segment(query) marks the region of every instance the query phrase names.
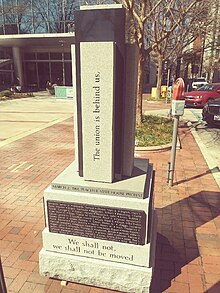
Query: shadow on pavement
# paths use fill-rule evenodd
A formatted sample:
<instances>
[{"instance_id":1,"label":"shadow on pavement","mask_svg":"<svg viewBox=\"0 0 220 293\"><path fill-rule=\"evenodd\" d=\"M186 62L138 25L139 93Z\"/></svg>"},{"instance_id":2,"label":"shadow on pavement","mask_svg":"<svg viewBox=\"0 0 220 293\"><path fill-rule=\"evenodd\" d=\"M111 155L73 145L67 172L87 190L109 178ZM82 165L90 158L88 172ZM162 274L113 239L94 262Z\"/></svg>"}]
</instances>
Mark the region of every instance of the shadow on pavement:
<instances>
[{"instance_id":1,"label":"shadow on pavement","mask_svg":"<svg viewBox=\"0 0 220 293\"><path fill-rule=\"evenodd\" d=\"M161 293L168 289L171 285L171 281L181 274L181 269L188 264L200 256L198 245L198 239L196 239L204 234L196 234L196 229L220 215L220 192L202 191L186 198L160 209L157 209L158 219L158 224L161 225L161 232L157 234L156 256L155 267L151 289L151 293ZM214 286L211 292L211 288L206 292L214 293ZM210 234L206 235L207 236L211 236ZM209 240L207 240L208 245Z\"/></svg>"},{"instance_id":2,"label":"shadow on pavement","mask_svg":"<svg viewBox=\"0 0 220 293\"><path fill-rule=\"evenodd\" d=\"M199 178L208 174L219 173L220 171L217 165L216 167L215 167L204 172L200 174L193 176L189 178L178 181L174 183L173 182L173 186L177 186L176 185L184 183L195 179Z\"/></svg>"},{"instance_id":3,"label":"shadow on pavement","mask_svg":"<svg viewBox=\"0 0 220 293\"><path fill-rule=\"evenodd\" d=\"M220 291L220 281L206 291L203 293L219 293Z\"/></svg>"}]
</instances>

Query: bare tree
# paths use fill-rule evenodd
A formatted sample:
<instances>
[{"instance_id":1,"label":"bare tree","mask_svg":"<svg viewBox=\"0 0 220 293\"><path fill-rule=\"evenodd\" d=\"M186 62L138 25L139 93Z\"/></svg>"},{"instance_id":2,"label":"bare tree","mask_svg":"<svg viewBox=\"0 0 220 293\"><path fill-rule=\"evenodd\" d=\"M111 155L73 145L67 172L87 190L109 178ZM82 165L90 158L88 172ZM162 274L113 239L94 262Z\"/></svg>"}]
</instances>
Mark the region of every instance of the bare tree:
<instances>
[{"instance_id":1,"label":"bare tree","mask_svg":"<svg viewBox=\"0 0 220 293\"><path fill-rule=\"evenodd\" d=\"M32 0L23 0L19 1L10 0L6 1L1 1L1 12L3 20L3 33L5 34L10 33L29 33L33 32L33 27L32 6Z\"/></svg>"},{"instance_id":2,"label":"bare tree","mask_svg":"<svg viewBox=\"0 0 220 293\"><path fill-rule=\"evenodd\" d=\"M208 80L212 81L216 67L219 67L220 59L220 37L219 39L220 31L220 4L219 0L213 0L215 1L210 1L209 6L209 11L208 18L210 21L210 23L206 28L204 46L204 53L205 59L204 66L206 70Z\"/></svg>"},{"instance_id":3,"label":"bare tree","mask_svg":"<svg viewBox=\"0 0 220 293\"><path fill-rule=\"evenodd\" d=\"M68 24L72 24L74 20L73 12L79 5L79 1L67 0L18 0L1 0L0 13L0 17L2 14L3 22L3 33L7 35L9 28L11 33L27 33L60 32L68 32Z\"/></svg>"},{"instance_id":4,"label":"bare tree","mask_svg":"<svg viewBox=\"0 0 220 293\"><path fill-rule=\"evenodd\" d=\"M41 18L42 20L42 25L46 27L47 32L68 32L68 24L69 24L73 23L74 18L73 16L73 12L76 8L79 5L77 1L69 0L34 0L34 10L36 14L38 19Z\"/></svg>"},{"instance_id":5,"label":"bare tree","mask_svg":"<svg viewBox=\"0 0 220 293\"><path fill-rule=\"evenodd\" d=\"M150 52L158 49L162 50L165 45L166 40L168 40L183 21L187 19L189 13L196 7L203 3L206 0L148 0L144 1L138 0L115 0L116 3L122 3L127 10L133 32L133 38L138 46L139 50L138 75L138 83L137 104L136 119L137 125L142 124L142 93L145 61Z\"/></svg>"},{"instance_id":6,"label":"bare tree","mask_svg":"<svg viewBox=\"0 0 220 293\"><path fill-rule=\"evenodd\" d=\"M156 40L161 38L164 32L168 30L171 25L172 27L176 19L169 14L179 13L180 12L173 7L170 7L169 10L161 15L161 22L156 19L154 21L154 25L155 41L156 45L154 50L158 57L158 64L157 87L157 99L160 95L161 82L162 76L162 67L163 61L167 60L171 60L176 63L177 60L181 60L181 58L186 52L190 50L194 57L200 59L196 62L201 64L200 60L202 52L203 41L204 39L206 28L211 21L208 17L208 10L207 5L209 1L202 1L199 5L197 4L188 12L186 17L182 20L173 32L169 37L160 43L157 43ZM180 76L179 68L177 68L176 73L176 78ZM189 46L193 43L196 44L197 42L200 46Z\"/></svg>"}]
</instances>

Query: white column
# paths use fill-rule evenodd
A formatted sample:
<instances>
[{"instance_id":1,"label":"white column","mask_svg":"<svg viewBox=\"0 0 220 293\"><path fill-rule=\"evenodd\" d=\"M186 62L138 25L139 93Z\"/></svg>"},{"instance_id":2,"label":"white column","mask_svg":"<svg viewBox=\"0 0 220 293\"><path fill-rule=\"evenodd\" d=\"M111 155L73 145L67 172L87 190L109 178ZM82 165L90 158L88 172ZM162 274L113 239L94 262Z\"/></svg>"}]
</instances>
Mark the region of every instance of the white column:
<instances>
[{"instance_id":1,"label":"white column","mask_svg":"<svg viewBox=\"0 0 220 293\"><path fill-rule=\"evenodd\" d=\"M21 49L18 47L14 47L12 48L14 64L15 68L15 76L18 80L21 87L25 86L24 85L24 77L22 64Z\"/></svg>"},{"instance_id":2,"label":"white column","mask_svg":"<svg viewBox=\"0 0 220 293\"><path fill-rule=\"evenodd\" d=\"M114 79L115 57L115 42L80 42L80 49L81 73L81 90L82 112L82 131L83 153L83 175L85 180L99 181L104 182L112 182L114 178L113 170L114 170L114 125L114 100L115 86Z\"/></svg>"}]
</instances>

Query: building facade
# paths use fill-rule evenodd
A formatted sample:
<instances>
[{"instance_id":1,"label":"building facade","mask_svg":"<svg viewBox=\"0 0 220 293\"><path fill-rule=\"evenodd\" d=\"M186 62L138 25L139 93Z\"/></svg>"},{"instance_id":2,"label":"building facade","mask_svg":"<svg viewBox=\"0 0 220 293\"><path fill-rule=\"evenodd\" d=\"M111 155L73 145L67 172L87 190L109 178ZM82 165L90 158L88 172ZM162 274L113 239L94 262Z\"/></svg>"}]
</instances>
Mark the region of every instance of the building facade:
<instances>
[{"instance_id":1,"label":"building facade","mask_svg":"<svg viewBox=\"0 0 220 293\"><path fill-rule=\"evenodd\" d=\"M74 10L81 5L79 1L75 2L70 0L0 0L0 88L7 87L13 85L20 85L24 88L39 89L45 89L47 80L57 84L71 85L71 59L70 46L75 42L74 33Z\"/></svg>"},{"instance_id":2,"label":"building facade","mask_svg":"<svg viewBox=\"0 0 220 293\"><path fill-rule=\"evenodd\" d=\"M207 78L209 81L216 82L220 82L220 1L218 0L214 0L211 7L210 12L213 17L213 20L207 29L204 45L203 64L204 71L207 73Z\"/></svg>"},{"instance_id":3,"label":"building facade","mask_svg":"<svg viewBox=\"0 0 220 293\"><path fill-rule=\"evenodd\" d=\"M79 5L79 1L67 0L4 0L0 0L0 34L8 35L9 34L17 34L60 33L65 33L71 30L74 20L73 12Z\"/></svg>"}]
</instances>

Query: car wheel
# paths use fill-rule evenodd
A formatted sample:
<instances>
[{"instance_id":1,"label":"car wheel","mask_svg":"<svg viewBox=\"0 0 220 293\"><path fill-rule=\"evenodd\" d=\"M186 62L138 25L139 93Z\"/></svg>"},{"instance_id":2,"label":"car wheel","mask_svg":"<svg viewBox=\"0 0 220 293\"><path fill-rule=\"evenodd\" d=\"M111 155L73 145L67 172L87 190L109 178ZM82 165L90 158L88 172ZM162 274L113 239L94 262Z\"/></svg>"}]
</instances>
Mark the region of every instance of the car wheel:
<instances>
[{"instance_id":1,"label":"car wheel","mask_svg":"<svg viewBox=\"0 0 220 293\"><path fill-rule=\"evenodd\" d=\"M210 115L207 117L206 117L205 121L206 121L208 126L213 126L215 124L214 121L214 117Z\"/></svg>"}]
</instances>

